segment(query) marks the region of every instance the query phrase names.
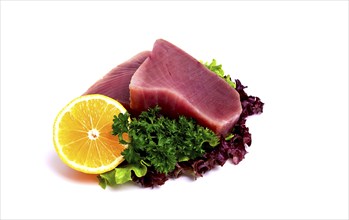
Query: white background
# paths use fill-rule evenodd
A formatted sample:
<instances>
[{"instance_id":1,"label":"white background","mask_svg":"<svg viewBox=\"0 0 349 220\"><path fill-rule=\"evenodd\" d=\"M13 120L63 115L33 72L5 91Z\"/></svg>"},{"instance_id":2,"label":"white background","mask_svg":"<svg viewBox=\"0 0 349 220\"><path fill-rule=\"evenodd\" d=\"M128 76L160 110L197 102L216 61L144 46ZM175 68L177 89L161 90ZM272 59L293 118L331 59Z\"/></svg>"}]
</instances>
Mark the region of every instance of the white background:
<instances>
[{"instance_id":1,"label":"white background","mask_svg":"<svg viewBox=\"0 0 349 220\"><path fill-rule=\"evenodd\" d=\"M255 218L348 219L348 1L281 1L165 2L115 2L107 1L17 2L1 1L1 219L27 219L78 218L82 219L131 218L213 218ZM52 141L52 127L54 118L61 108L74 98L80 95L92 84L115 66L143 50L151 50L154 41L161 37L180 47L198 59L208 61L215 57L233 78L239 79L249 87L247 93L260 97L265 104L264 114L248 119L253 141L245 160L237 166L228 163L195 181L185 177L167 182L157 189L145 189L132 184L104 190L100 188L95 177L78 173L65 166L56 155Z\"/></svg>"}]
</instances>

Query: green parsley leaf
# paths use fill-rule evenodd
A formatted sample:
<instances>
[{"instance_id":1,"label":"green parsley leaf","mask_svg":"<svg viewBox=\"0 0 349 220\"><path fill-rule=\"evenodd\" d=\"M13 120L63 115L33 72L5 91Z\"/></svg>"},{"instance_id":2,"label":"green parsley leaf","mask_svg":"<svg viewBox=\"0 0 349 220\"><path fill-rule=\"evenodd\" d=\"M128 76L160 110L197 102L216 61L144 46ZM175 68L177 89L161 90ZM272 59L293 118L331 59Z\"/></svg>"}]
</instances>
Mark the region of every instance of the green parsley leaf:
<instances>
[{"instance_id":1,"label":"green parsley leaf","mask_svg":"<svg viewBox=\"0 0 349 220\"><path fill-rule=\"evenodd\" d=\"M114 121L116 121L119 123L113 123L112 128L113 129L112 132L113 135L118 135L119 141L121 144L125 144L129 143L127 141L123 139L122 134L124 133L128 133L129 131L128 127L129 119L130 116L128 112L124 113L126 114L119 114L118 116L114 115Z\"/></svg>"}]
</instances>

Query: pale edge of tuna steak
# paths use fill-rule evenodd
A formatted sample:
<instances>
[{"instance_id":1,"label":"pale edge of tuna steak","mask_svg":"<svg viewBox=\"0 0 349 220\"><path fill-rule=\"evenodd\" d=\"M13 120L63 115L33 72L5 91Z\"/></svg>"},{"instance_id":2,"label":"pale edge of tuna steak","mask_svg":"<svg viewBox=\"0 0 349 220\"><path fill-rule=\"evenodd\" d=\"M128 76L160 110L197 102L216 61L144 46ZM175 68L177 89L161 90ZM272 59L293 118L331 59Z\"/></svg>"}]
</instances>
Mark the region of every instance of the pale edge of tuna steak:
<instances>
[{"instance_id":1,"label":"pale edge of tuna steak","mask_svg":"<svg viewBox=\"0 0 349 220\"><path fill-rule=\"evenodd\" d=\"M180 115L194 118L198 123L211 129L217 134L225 136L237 121L242 111L242 109L238 92L222 79L184 51L172 44L159 38L155 43L152 51L149 56L137 70L132 77L130 85L130 106L134 111L139 112L146 110L157 105L161 106L163 114L173 117Z\"/></svg>"},{"instance_id":2,"label":"pale edge of tuna steak","mask_svg":"<svg viewBox=\"0 0 349 220\"><path fill-rule=\"evenodd\" d=\"M129 111L131 111L130 106L130 100L129 85L132 77L135 72L144 61L150 54L150 51L143 51L121 64L112 69L112 70L90 87L83 95L92 94L101 94L109 97L114 99L118 101Z\"/></svg>"}]
</instances>

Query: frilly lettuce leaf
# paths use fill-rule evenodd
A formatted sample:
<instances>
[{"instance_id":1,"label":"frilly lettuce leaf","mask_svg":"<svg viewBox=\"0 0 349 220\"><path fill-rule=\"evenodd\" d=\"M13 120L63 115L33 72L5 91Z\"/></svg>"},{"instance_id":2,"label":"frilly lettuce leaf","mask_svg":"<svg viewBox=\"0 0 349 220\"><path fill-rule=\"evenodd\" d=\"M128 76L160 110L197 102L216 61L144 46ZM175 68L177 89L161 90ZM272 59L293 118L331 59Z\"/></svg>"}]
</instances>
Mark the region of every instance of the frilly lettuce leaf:
<instances>
[{"instance_id":1,"label":"frilly lettuce leaf","mask_svg":"<svg viewBox=\"0 0 349 220\"><path fill-rule=\"evenodd\" d=\"M132 170L136 176L139 177L145 176L147 172L147 165L143 160L139 165L131 164L127 164L126 166L122 167L118 167L113 170L110 171L99 175L98 177L99 181L99 185L104 189L105 189L107 185L112 186L123 184L127 182L132 180L132 172L131 174Z\"/></svg>"},{"instance_id":2,"label":"frilly lettuce leaf","mask_svg":"<svg viewBox=\"0 0 349 220\"><path fill-rule=\"evenodd\" d=\"M236 87L236 86L235 82L232 81L230 76L229 75L225 75L224 70L222 68L222 64L218 65L215 59L213 59L211 63L200 61L203 64L210 70L215 73L220 77L226 81L229 85L235 89Z\"/></svg>"}]
</instances>

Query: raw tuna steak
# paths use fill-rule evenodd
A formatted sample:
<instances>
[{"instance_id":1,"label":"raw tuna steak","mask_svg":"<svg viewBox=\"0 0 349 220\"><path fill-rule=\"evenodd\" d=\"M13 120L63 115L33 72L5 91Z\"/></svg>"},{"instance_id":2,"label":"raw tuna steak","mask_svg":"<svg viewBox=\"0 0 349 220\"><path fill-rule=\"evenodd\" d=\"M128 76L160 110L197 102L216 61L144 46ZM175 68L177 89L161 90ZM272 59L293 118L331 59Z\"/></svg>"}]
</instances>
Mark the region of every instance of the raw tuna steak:
<instances>
[{"instance_id":1,"label":"raw tuna steak","mask_svg":"<svg viewBox=\"0 0 349 220\"><path fill-rule=\"evenodd\" d=\"M164 114L174 117L182 115L196 119L200 124L209 128L219 134L225 136L229 131L238 119L241 113L242 109L238 92L222 79L188 54L174 45L164 40L160 39L155 42L152 52L149 56L137 70L132 77L130 85L130 106L132 110L139 112L158 105L162 108Z\"/></svg>"},{"instance_id":2,"label":"raw tuna steak","mask_svg":"<svg viewBox=\"0 0 349 220\"><path fill-rule=\"evenodd\" d=\"M149 55L151 51L145 51L136 55L130 59L114 68L101 79L89 88L83 95L90 94L102 94L117 100L128 110L130 111L130 102L129 85L132 77L135 72L144 61Z\"/></svg>"}]
</instances>

